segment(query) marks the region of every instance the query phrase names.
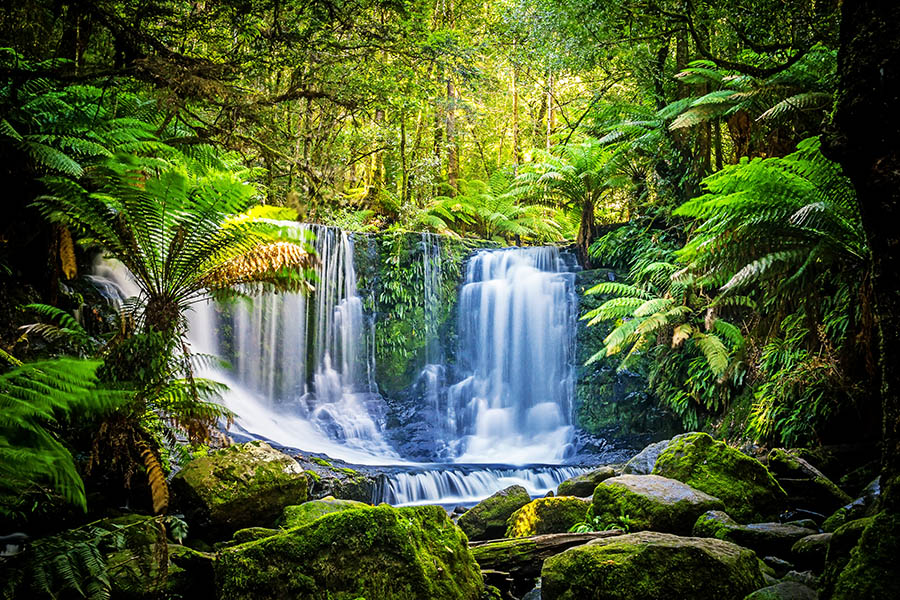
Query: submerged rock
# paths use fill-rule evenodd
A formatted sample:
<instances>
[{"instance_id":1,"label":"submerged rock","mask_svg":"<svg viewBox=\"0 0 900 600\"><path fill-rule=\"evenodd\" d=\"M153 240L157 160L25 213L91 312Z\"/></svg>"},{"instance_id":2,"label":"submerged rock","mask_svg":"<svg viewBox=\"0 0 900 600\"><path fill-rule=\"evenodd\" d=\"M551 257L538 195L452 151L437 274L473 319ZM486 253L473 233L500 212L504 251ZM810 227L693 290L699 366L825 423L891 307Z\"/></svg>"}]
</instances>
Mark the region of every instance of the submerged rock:
<instances>
[{"instance_id":1,"label":"submerged rock","mask_svg":"<svg viewBox=\"0 0 900 600\"><path fill-rule=\"evenodd\" d=\"M542 570L542 597L546 600L657 600L663 598L689 598L693 600L717 600L740 599L765 584L759 561L752 551L722 540L685 537L655 532L640 532L607 539L602 539L570 549L546 560Z\"/></svg>"},{"instance_id":2,"label":"submerged rock","mask_svg":"<svg viewBox=\"0 0 900 600\"><path fill-rule=\"evenodd\" d=\"M792 503L797 506L823 513L828 514L838 508L851 502L853 499L817 469L805 460L784 449L773 449L768 456L768 462L769 468L790 497Z\"/></svg>"},{"instance_id":3,"label":"submerged rock","mask_svg":"<svg viewBox=\"0 0 900 600\"><path fill-rule=\"evenodd\" d=\"M278 523L283 528L287 529L305 525L327 514L355 508L365 508L371 506L365 503L349 500L341 500L330 496L319 500L314 500L298 505L292 505L285 507Z\"/></svg>"},{"instance_id":4,"label":"submerged rock","mask_svg":"<svg viewBox=\"0 0 900 600\"><path fill-rule=\"evenodd\" d=\"M817 533L816 529L810 529L793 525L774 522L744 525L736 522L726 513L722 511L709 511L699 517L693 528L693 535L700 537L710 537L726 540L754 550L761 556L772 554L785 558L790 557L791 549L796 542L806 537Z\"/></svg>"},{"instance_id":5,"label":"submerged rock","mask_svg":"<svg viewBox=\"0 0 900 600\"><path fill-rule=\"evenodd\" d=\"M589 501L573 496L539 498L532 501L516 511L509 517L506 537L512 538L546 534L567 532L576 524L585 520L588 510L591 505Z\"/></svg>"},{"instance_id":6,"label":"submerged rock","mask_svg":"<svg viewBox=\"0 0 900 600\"><path fill-rule=\"evenodd\" d=\"M592 495L595 488L599 483L616 475L615 471L612 467L604 466L599 468L577 476L568 479L560 483L557 490L557 496L567 496L588 497Z\"/></svg>"},{"instance_id":7,"label":"submerged rock","mask_svg":"<svg viewBox=\"0 0 900 600\"><path fill-rule=\"evenodd\" d=\"M173 478L173 487L190 526L221 539L242 528L272 524L285 506L304 502L307 498L307 479L302 468L294 459L262 442L255 441L229 447L192 460Z\"/></svg>"},{"instance_id":8,"label":"submerged rock","mask_svg":"<svg viewBox=\"0 0 900 600\"><path fill-rule=\"evenodd\" d=\"M507 521L514 512L532 501L526 489L518 484L499 491L483 500L460 516L457 522L458 526L464 531L470 540L479 540L494 539L503 537L507 528Z\"/></svg>"},{"instance_id":9,"label":"submerged rock","mask_svg":"<svg viewBox=\"0 0 900 600\"><path fill-rule=\"evenodd\" d=\"M721 442L716 441L706 433L691 433L674 440L659 457L654 468L654 474L678 480L718 498L724 503L726 512L734 518L745 522L762 521L775 517L785 506L788 496L762 463Z\"/></svg>"},{"instance_id":10,"label":"submerged rock","mask_svg":"<svg viewBox=\"0 0 900 600\"><path fill-rule=\"evenodd\" d=\"M395 508L382 504L377 507L347 510L327 515L307 525L286 531L275 536L223 550L216 564L216 577L220 600L233 600L249 598L256 600L278 600L288 598L299 600L353 600L359 598L405 600L478 600L483 590L482 576L463 535L440 506L428 506Z\"/></svg>"},{"instance_id":11,"label":"submerged rock","mask_svg":"<svg viewBox=\"0 0 900 600\"><path fill-rule=\"evenodd\" d=\"M593 517L598 518L605 524L625 526L633 530L652 530L672 533L689 534L698 517L707 511L720 509L724 506L720 500L679 481L655 475L622 475L604 481L595 488L591 512Z\"/></svg>"},{"instance_id":12,"label":"submerged rock","mask_svg":"<svg viewBox=\"0 0 900 600\"><path fill-rule=\"evenodd\" d=\"M744 600L817 600L818 596L815 590L800 583L792 582L782 582L774 585L759 589L747 596Z\"/></svg>"}]
</instances>

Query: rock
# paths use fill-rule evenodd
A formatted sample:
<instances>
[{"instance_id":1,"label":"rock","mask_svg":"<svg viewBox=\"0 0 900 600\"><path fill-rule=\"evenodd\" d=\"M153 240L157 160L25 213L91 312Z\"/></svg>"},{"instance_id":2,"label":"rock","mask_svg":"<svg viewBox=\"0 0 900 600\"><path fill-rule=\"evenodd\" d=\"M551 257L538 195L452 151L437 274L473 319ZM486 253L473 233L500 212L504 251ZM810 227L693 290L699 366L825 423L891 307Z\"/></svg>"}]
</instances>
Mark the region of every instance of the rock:
<instances>
[{"instance_id":1,"label":"rock","mask_svg":"<svg viewBox=\"0 0 900 600\"><path fill-rule=\"evenodd\" d=\"M807 536L797 541L791 549L795 563L800 567L809 569L820 574L823 570L829 545L833 536L833 533L820 533Z\"/></svg>"},{"instance_id":2,"label":"rock","mask_svg":"<svg viewBox=\"0 0 900 600\"><path fill-rule=\"evenodd\" d=\"M506 536L511 538L554 533L561 533L568 532L575 524L585 521L587 512L591 505L589 501L576 497L565 496L561 497L547 497L534 500L514 512L509 518Z\"/></svg>"},{"instance_id":3,"label":"rock","mask_svg":"<svg viewBox=\"0 0 900 600\"><path fill-rule=\"evenodd\" d=\"M773 522L744 525L738 523L722 511L709 511L700 516L693 527L693 535L699 537L710 537L726 540L751 549L761 556L771 554L789 558L792 546L799 540L817 533L817 530Z\"/></svg>"},{"instance_id":4,"label":"rock","mask_svg":"<svg viewBox=\"0 0 900 600\"><path fill-rule=\"evenodd\" d=\"M794 582L783 582L768 587L762 588L748 595L744 600L818 600L818 594L812 589L802 584Z\"/></svg>"},{"instance_id":5,"label":"rock","mask_svg":"<svg viewBox=\"0 0 900 600\"><path fill-rule=\"evenodd\" d=\"M510 581L507 587L513 596L518 596L530 589L533 585L535 578L539 577L544 560L569 548L582 545L595 539L622 535L621 531L606 531L602 532L568 533L551 534L471 543L470 547L483 572L488 570L505 573Z\"/></svg>"},{"instance_id":6,"label":"rock","mask_svg":"<svg viewBox=\"0 0 900 600\"><path fill-rule=\"evenodd\" d=\"M191 527L221 539L225 538L235 531L246 527L272 525L285 506L304 502L307 498L307 480L301 467L293 458L273 449L267 443L255 441L229 447L192 460L173 479L173 488L177 494L178 501Z\"/></svg>"},{"instance_id":7,"label":"rock","mask_svg":"<svg viewBox=\"0 0 900 600\"><path fill-rule=\"evenodd\" d=\"M169 562L165 588L166 594L161 597L176 598L190 598L194 600L211 600L215 598L215 588L210 584L214 579L214 567L215 555L194 550L181 545L168 544L168 558Z\"/></svg>"},{"instance_id":8,"label":"rock","mask_svg":"<svg viewBox=\"0 0 900 600\"><path fill-rule=\"evenodd\" d=\"M452 523L444 509L438 506L398 507L381 506L331 513L305 526L288 530L275 536L223 550L214 566L220 599L252 598L256 600L275 600L289 598L299 600L381 598L400 600L479 600L483 589L482 577L461 530Z\"/></svg>"},{"instance_id":9,"label":"rock","mask_svg":"<svg viewBox=\"0 0 900 600\"><path fill-rule=\"evenodd\" d=\"M233 543L229 544L230 545L240 544L265 538L280 533L280 530L260 527L253 527L239 530L234 533L232 537Z\"/></svg>"},{"instance_id":10,"label":"rock","mask_svg":"<svg viewBox=\"0 0 900 600\"><path fill-rule=\"evenodd\" d=\"M366 503L350 500L340 500L333 497L327 497L319 500L314 500L298 505L291 505L284 508L278 523L281 527L287 529L305 525L327 514L350 509L370 507Z\"/></svg>"},{"instance_id":11,"label":"rock","mask_svg":"<svg viewBox=\"0 0 900 600\"><path fill-rule=\"evenodd\" d=\"M822 578L821 593L824 598L831 598L837 579L849 561L851 552L857 545L864 529L874 520L870 517L851 521L837 528L833 535L826 557L825 567Z\"/></svg>"},{"instance_id":12,"label":"rock","mask_svg":"<svg viewBox=\"0 0 900 600\"><path fill-rule=\"evenodd\" d=\"M765 565L771 569L776 578L781 578L788 572L794 569L794 565L786 560L773 556L767 556L762 559Z\"/></svg>"},{"instance_id":13,"label":"rock","mask_svg":"<svg viewBox=\"0 0 900 600\"><path fill-rule=\"evenodd\" d=\"M747 456L722 442L718 442L705 433L691 433L674 440L658 458L653 473L681 481L701 491L716 497L724 503L726 512L738 521L747 522L770 520L782 510L787 500L785 492L765 467L757 460Z\"/></svg>"},{"instance_id":14,"label":"rock","mask_svg":"<svg viewBox=\"0 0 900 600\"><path fill-rule=\"evenodd\" d=\"M881 493L880 482L880 477L877 477L864 488L861 496L848 504L836 510L822 525L822 529L826 532L832 532L845 523L873 515L879 498Z\"/></svg>"},{"instance_id":15,"label":"rock","mask_svg":"<svg viewBox=\"0 0 900 600\"><path fill-rule=\"evenodd\" d=\"M659 456L668 446L672 440L664 440L650 444L647 446L625 464L624 469L624 474L633 474L640 475L651 474Z\"/></svg>"},{"instance_id":16,"label":"rock","mask_svg":"<svg viewBox=\"0 0 900 600\"><path fill-rule=\"evenodd\" d=\"M313 499L321 499L329 496L339 499L353 500L368 503L372 503L378 483L377 477L350 467L340 461L318 457L306 457L297 455L298 462L305 470L309 483L309 491L308 498Z\"/></svg>"},{"instance_id":17,"label":"rock","mask_svg":"<svg viewBox=\"0 0 900 600\"><path fill-rule=\"evenodd\" d=\"M810 571L802 571L790 570L782 579L782 581L799 583L814 589L818 588L818 577Z\"/></svg>"},{"instance_id":18,"label":"rock","mask_svg":"<svg viewBox=\"0 0 900 600\"><path fill-rule=\"evenodd\" d=\"M721 509L722 502L681 482L656 475L623 475L606 480L596 487L593 497L592 516L603 524L616 525L627 525L632 531L651 530L674 533L689 534L698 517L707 511Z\"/></svg>"},{"instance_id":19,"label":"rock","mask_svg":"<svg viewBox=\"0 0 900 600\"><path fill-rule=\"evenodd\" d=\"M804 508L825 514L829 514L838 508L851 502L853 499L817 469L805 460L784 449L773 449L768 456L768 466L790 498L792 503Z\"/></svg>"},{"instance_id":20,"label":"rock","mask_svg":"<svg viewBox=\"0 0 900 600\"><path fill-rule=\"evenodd\" d=\"M518 484L499 491L480 502L459 517L457 524L466 534L469 540L480 540L501 538L505 534L508 520L514 512L532 501L526 489Z\"/></svg>"},{"instance_id":21,"label":"rock","mask_svg":"<svg viewBox=\"0 0 900 600\"><path fill-rule=\"evenodd\" d=\"M812 519L808 518L799 519L785 522L784 525L791 525L803 528L814 530L818 530L818 525L816 521Z\"/></svg>"},{"instance_id":22,"label":"rock","mask_svg":"<svg viewBox=\"0 0 900 600\"><path fill-rule=\"evenodd\" d=\"M655 600L663 598L690 598L694 600L717 600L741 598L765 584L759 561L752 551L721 540L684 537L654 532L639 532L618 537L599 540L567 550L546 560L542 570L542 597L546 600Z\"/></svg>"},{"instance_id":23,"label":"rock","mask_svg":"<svg viewBox=\"0 0 900 600\"><path fill-rule=\"evenodd\" d=\"M461 515L468 511L468 510L465 506L461 505L458 505L453 509L452 514L455 515Z\"/></svg>"},{"instance_id":24,"label":"rock","mask_svg":"<svg viewBox=\"0 0 900 600\"><path fill-rule=\"evenodd\" d=\"M540 582L538 579L538 584L530 591L521 598L521 600L542 600L542 592Z\"/></svg>"},{"instance_id":25,"label":"rock","mask_svg":"<svg viewBox=\"0 0 900 600\"><path fill-rule=\"evenodd\" d=\"M857 546L850 554L849 560L837 579L831 600L900 598L900 577L896 577L898 560L900 556L900 515L885 511L875 515L862 532Z\"/></svg>"},{"instance_id":26,"label":"rock","mask_svg":"<svg viewBox=\"0 0 900 600\"><path fill-rule=\"evenodd\" d=\"M557 496L567 496L588 497L592 495L595 487L601 482L616 475L615 471L612 467L604 466L583 474L567 479L559 484L557 492Z\"/></svg>"}]
</instances>

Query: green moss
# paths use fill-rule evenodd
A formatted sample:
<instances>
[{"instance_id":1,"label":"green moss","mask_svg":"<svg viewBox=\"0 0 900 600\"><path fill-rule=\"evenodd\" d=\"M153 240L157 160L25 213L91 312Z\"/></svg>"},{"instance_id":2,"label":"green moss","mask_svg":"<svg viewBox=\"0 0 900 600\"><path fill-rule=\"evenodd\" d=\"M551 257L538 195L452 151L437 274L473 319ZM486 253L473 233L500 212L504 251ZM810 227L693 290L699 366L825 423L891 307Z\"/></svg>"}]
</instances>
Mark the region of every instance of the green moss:
<instances>
[{"instance_id":1,"label":"green moss","mask_svg":"<svg viewBox=\"0 0 900 600\"><path fill-rule=\"evenodd\" d=\"M652 473L681 481L701 491L705 492L722 500L729 515L743 522L762 521L772 518L782 510L788 496L762 463L721 442L717 442L706 433L695 433L675 439L658 458Z\"/></svg>"},{"instance_id":2,"label":"green moss","mask_svg":"<svg viewBox=\"0 0 900 600\"><path fill-rule=\"evenodd\" d=\"M717 540L681 537L653 532L642 532L623 536L599 540L567 550L544 561L542 572L542 598L549 600L654 600L661 598L690 598L694 600L713 600L740 598L765 584L758 562L754 552L730 543Z\"/></svg>"},{"instance_id":3,"label":"green moss","mask_svg":"<svg viewBox=\"0 0 900 600\"><path fill-rule=\"evenodd\" d=\"M592 495L595 488L599 483L616 475L615 470L609 466L605 466L568 479L559 484L557 492L557 496L572 496L587 497Z\"/></svg>"},{"instance_id":4,"label":"green moss","mask_svg":"<svg viewBox=\"0 0 900 600\"><path fill-rule=\"evenodd\" d=\"M253 598L257 600L289 598L342 600L390 598L397 600L477 600L483 589L480 571L468 548L464 534L452 523L444 510L436 506L395 508L382 505L363 509L352 509L327 515L309 524L266 539L248 543L222 552L216 566L216 577L222 600Z\"/></svg>"},{"instance_id":5,"label":"green moss","mask_svg":"<svg viewBox=\"0 0 900 600\"><path fill-rule=\"evenodd\" d=\"M232 537L233 543L240 544L272 536L278 534L281 530L259 527L252 527L239 530L234 533Z\"/></svg>"},{"instance_id":6,"label":"green moss","mask_svg":"<svg viewBox=\"0 0 900 600\"><path fill-rule=\"evenodd\" d=\"M332 463L325 459L318 457L313 457L308 460L320 466L328 468L333 468Z\"/></svg>"},{"instance_id":7,"label":"green moss","mask_svg":"<svg viewBox=\"0 0 900 600\"><path fill-rule=\"evenodd\" d=\"M312 522L327 514L357 508L364 508L370 506L364 503L351 500L339 500L329 496L320 500L309 501L299 505L293 505L285 507L278 524L284 528L295 528Z\"/></svg>"},{"instance_id":8,"label":"green moss","mask_svg":"<svg viewBox=\"0 0 900 600\"><path fill-rule=\"evenodd\" d=\"M499 538L505 534L509 517L517 510L531 502L531 498L527 491L524 487L516 485L508 487L499 491L482 501L462 515L457 522L459 526L466 534L470 540L481 540Z\"/></svg>"},{"instance_id":9,"label":"green moss","mask_svg":"<svg viewBox=\"0 0 900 600\"><path fill-rule=\"evenodd\" d=\"M516 511L510 516L506 533L506 537L522 537L541 534L566 532L574 525L584 520L590 506L589 502L576 497L558 497L540 498L532 501Z\"/></svg>"},{"instance_id":10,"label":"green moss","mask_svg":"<svg viewBox=\"0 0 900 600\"><path fill-rule=\"evenodd\" d=\"M900 578L896 577L898 556L900 556L900 516L886 511L877 515L870 520L865 519L860 521L868 522L863 530L858 544L850 553L849 561L838 576L835 585L832 600L845 600L865 598L900 598ZM828 562L833 563L834 557L829 553ZM841 530L835 533L836 538Z\"/></svg>"}]
</instances>

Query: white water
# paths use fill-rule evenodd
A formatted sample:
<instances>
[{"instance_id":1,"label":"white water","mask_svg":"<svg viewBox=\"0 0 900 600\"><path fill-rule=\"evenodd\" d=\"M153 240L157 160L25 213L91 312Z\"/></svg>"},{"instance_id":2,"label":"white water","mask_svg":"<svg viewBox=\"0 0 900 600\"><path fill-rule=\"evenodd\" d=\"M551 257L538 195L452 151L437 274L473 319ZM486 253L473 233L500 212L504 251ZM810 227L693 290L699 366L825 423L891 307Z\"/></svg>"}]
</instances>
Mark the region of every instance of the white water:
<instances>
[{"instance_id":1,"label":"white water","mask_svg":"<svg viewBox=\"0 0 900 600\"><path fill-rule=\"evenodd\" d=\"M512 485L522 485L532 497L544 496L548 491L554 490L564 480L586 472L587 468L573 467L536 466L526 468L496 467L472 470L444 466L441 470L397 473L386 477L375 501L399 505L430 504L437 499L443 504L473 504L498 491Z\"/></svg>"},{"instance_id":2,"label":"white water","mask_svg":"<svg viewBox=\"0 0 900 600\"><path fill-rule=\"evenodd\" d=\"M539 464L559 463L572 452L573 365L575 318L574 274L570 273L555 247L480 250L468 263L465 283L460 292L458 312L459 318L458 382L447 390L446 428L456 440L452 452L459 463Z\"/></svg>"}]
</instances>

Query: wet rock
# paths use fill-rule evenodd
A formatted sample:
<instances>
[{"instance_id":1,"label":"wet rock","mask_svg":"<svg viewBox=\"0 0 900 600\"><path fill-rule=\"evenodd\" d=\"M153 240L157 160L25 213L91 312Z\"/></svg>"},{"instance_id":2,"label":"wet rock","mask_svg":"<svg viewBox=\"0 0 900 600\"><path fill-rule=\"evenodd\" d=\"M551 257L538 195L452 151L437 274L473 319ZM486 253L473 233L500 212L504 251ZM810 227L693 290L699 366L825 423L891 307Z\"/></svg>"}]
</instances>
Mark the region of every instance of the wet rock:
<instances>
[{"instance_id":1,"label":"wet rock","mask_svg":"<svg viewBox=\"0 0 900 600\"><path fill-rule=\"evenodd\" d=\"M557 492L557 496L569 496L588 497L592 495L595 488L599 483L616 475L615 471L612 467L604 466L583 474L567 479L559 484Z\"/></svg>"},{"instance_id":2,"label":"wet rock","mask_svg":"<svg viewBox=\"0 0 900 600\"><path fill-rule=\"evenodd\" d=\"M306 457L301 455L296 457L299 463L305 469L309 484L309 499L321 499L329 496L339 499L352 500L369 503L373 501L378 484L377 474L363 472L337 460L319 457Z\"/></svg>"},{"instance_id":3,"label":"wet rock","mask_svg":"<svg viewBox=\"0 0 900 600\"><path fill-rule=\"evenodd\" d=\"M851 553L848 562L837 578L831 598L835 600L895 598L900 597L900 578L896 577L898 560L900 556L900 515L885 511L874 516L862 532L857 546Z\"/></svg>"},{"instance_id":4,"label":"wet rock","mask_svg":"<svg viewBox=\"0 0 900 600\"><path fill-rule=\"evenodd\" d=\"M689 534L698 517L709 510L718 510L724 507L720 500L678 481L655 475L622 475L604 481L596 487L593 497L592 516L609 525L625 525L633 531L648 530L685 534Z\"/></svg>"},{"instance_id":5,"label":"wet rock","mask_svg":"<svg viewBox=\"0 0 900 600\"><path fill-rule=\"evenodd\" d=\"M693 527L693 535L700 537L710 537L726 540L754 550L761 556L772 554L783 557L789 557L794 544L805 537L815 534L818 530L773 522L744 525L736 522L723 511L710 511L700 516Z\"/></svg>"},{"instance_id":6,"label":"wet rock","mask_svg":"<svg viewBox=\"0 0 900 600\"><path fill-rule=\"evenodd\" d=\"M599 540L567 550L546 560L542 570L542 597L546 600L656 600L662 598L690 598L694 600L718 600L743 597L766 584L759 563L752 551L722 540L684 537L655 532L640 532L612 538Z\"/></svg>"},{"instance_id":7,"label":"wet rock","mask_svg":"<svg viewBox=\"0 0 900 600\"><path fill-rule=\"evenodd\" d=\"M624 474L634 474L638 475L651 474L659 456L668 446L672 440L663 440L658 442L650 444L626 463L624 469Z\"/></svg>"},{"instance_id":8,"label":"wet rock","mask_svg":"<svg viewBox=\"0 0 900 600\"><path fill-rule=\"evenodd\" d=\"M822 525L822 529L827 532L832 532L842 525L848 522L866 517L873 516L876 509L878 500L881 494L880 477L877 477L864 488L861 496L848 504L838 509L830 516L826 519Z\"/></svg>"},{"instance_id":9,"label":"wet rock","mask_svg":"<svg viewBox=\"0 0 900 600\"><path fill-rule=\"evenodd\" d=\"M480 540L500 538L504 536L507 528L507 521L514 512L531 502L531 498L526 489L518 484L499 491L479 503L460 516L457 523L466 534L470 540Z\"/></svg>"},{"instance_id":10,"label":"wet rock","mask_svg":"<svg viewBox=\"0 0 900 600\"><path fill-rule=\"evenodd\" d=\"M322 499L309 501L299 505L293 505L285 507L279 520L278 525L286 529L305 525L327 514L352 509L369 507L371 505L353 500L337 499L333 497L327 497Z\"/></svg>"},{"instance_id":11,"label":"wet rock","mask_svg":"<svg viewBox=\"0 0 900 600\"><path fill-rule=\"evenodd\" d=\"M567 532L576 524L585 520L587 512L591 505L589 501L576 497L568 496L540 498L530 502L513 513L509 518L506 536L512 538L546 534Z\"/></svg>"},{"instance_id":12,"label":"wet rock","mask_svg":"<svg viewBox=\"0 0 900 600\"><path fill-rule=\"evenodd\" d=\"M443 508L436 506L394 508L386 505L332 513L304 526L288 530L275 536L223 550L214 566L219 599L252 598L256 600L342 598L390 598L394 600L479 600L483 589L482 576L460 529L452 523Z\"/></svg>"},{"instance_id":13,"label":"wet rock","mask_svg":"<svg viewBox=\"0 0 900 600\"><path fill-rule=\"evenodd\" d=\"M757 590L747 596L744 600L817 600L818 598L816 591L802 584L794 582L782 582L777 584Z\"/></svg>"},{"instance_id":14,"label":"wet rock","mask_svg":"<svg viewBox=\"0 0 900 600\"><path fill-rule=\"evenodd\" d=\"M285 506L304 502L307 498L307 479L302 468L294 459L262 442L249 442L226 448L192 460L173 478L173 489L190 526L219 539L225 538L238 529L254 526L272 525Z\"/></svg>"},{"instance_id":15,"label":"wet rock","mask_svg":"<svg viewBox=\"0 0 900 600\"><path fill-rule=\"evenodd\" d=\"M724 503L726 512L736 519L745 522L770 520L784 508L787 496L776 480L760 462L721 442L716 441L706 433L691 433L674 440L659 457L654 468L654 474L678 480L719 499Z\"/></svg>"},{"instance_id":16,"label":"wet rock","mask_svg":"<svg viewBox=\"0 0 900 600\"><path fill-rule=\"evenodd\" d=\"M793 564L785 560L775 556L766 556L761 560L773 571L775 578L781 578L794 568Z\"/></svg>"},{"instance_id":17,"label":"wet rock","mask_svg":"<svg viewBox=\"0 0 900 600\"><path fill-rule=\"evenodd\" d=\"M768 467L788 494L792 503L797 506L825 514L829 514L838 508L851 502L852 498L843 491L820 471L804 459L784 449L773 449L768 456Z\"/></svg>"},{"instance_id":18,"label":"wet rock","mask_svg":"<svg viewBox=\"0 0 900 600\"><path fill-rule=\"evenodd\" d=\"M799 567L813 570L814 572L821 573L823 570L829 545L833 535L832 533L821 533L805 537L797 541L791 549L791 552L795 562Z\"/></svg>"},{"instance_id":19,"label":"wet rock","mask_svg":"<svg viewBox=\"0 0 900 600\"><path fill-rule=\"evenodd\" d=\"M839 576L850 559L851 552L857 545L864 529L874 520L870 517L851 521L837 528L832 537L826 557L825 567L822 578L821 593L824 598L830 598L834 590L835 585Z\"/></svg>"}]
</instances>

